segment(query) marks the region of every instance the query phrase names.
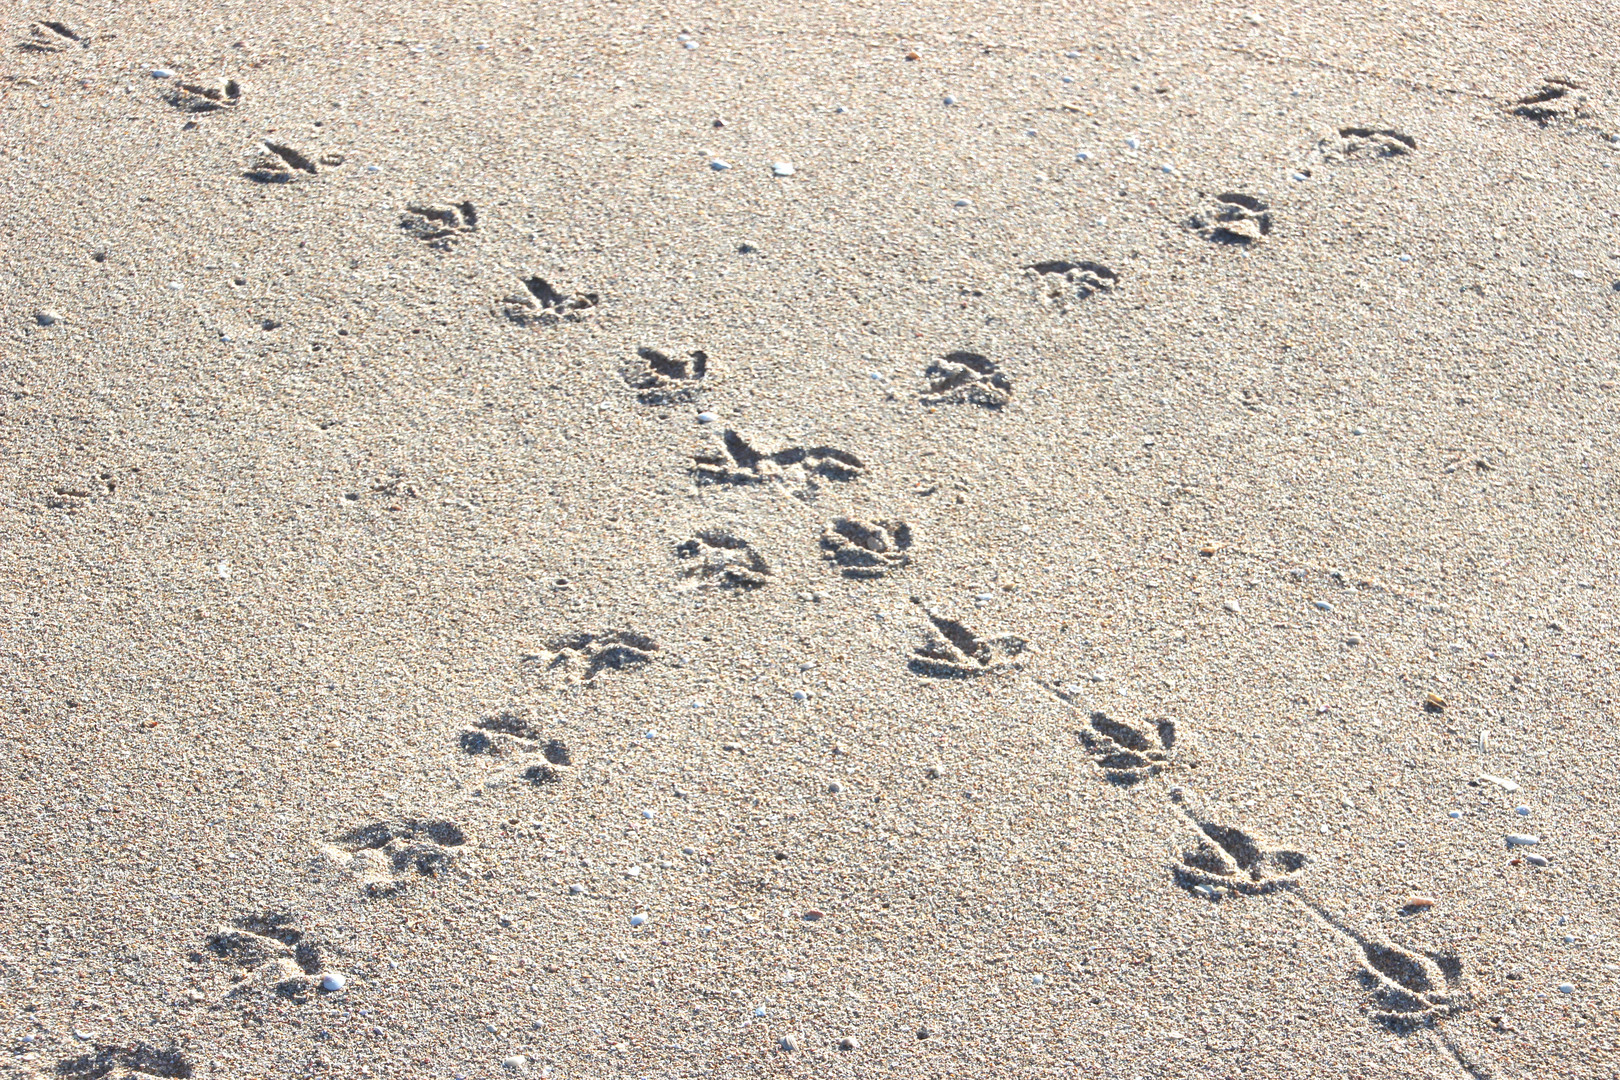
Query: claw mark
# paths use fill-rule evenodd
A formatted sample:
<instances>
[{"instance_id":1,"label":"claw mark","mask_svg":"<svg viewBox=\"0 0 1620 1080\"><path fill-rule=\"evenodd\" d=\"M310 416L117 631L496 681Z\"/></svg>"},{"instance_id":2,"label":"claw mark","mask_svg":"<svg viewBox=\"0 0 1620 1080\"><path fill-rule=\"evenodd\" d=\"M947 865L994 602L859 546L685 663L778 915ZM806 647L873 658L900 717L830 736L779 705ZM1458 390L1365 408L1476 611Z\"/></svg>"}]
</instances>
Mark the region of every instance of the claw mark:
<instances>
[{"instance_id":1,"label":"claw mark","mask_svg":"<svg viewBox=\"0 0 1620 1080\"><path fill-rule=\"evenodd\" d=\"M930 611L927 615L933 628L926 632L923 643L915 648L908 666L913 673L938 678L968 678L986 674L1004 667L1027 646L1027 640L1016 635L1006 634L981 638L960 622L942 617Z\"/></svg>"},{"instance_id":2,"label":"claw mark","mask_svg":"<svg viewBox=\"0 0 1620 1080\"><path fill-rule=\"evenodd\" d=\"M872 578L882 576L909 564L912 541L911 529L905 521L887 520L868 523L860 520L841 517L829 522L824 530L821 542L826 558L840 566L845 577Z\"/></svg>"}]
</instances>

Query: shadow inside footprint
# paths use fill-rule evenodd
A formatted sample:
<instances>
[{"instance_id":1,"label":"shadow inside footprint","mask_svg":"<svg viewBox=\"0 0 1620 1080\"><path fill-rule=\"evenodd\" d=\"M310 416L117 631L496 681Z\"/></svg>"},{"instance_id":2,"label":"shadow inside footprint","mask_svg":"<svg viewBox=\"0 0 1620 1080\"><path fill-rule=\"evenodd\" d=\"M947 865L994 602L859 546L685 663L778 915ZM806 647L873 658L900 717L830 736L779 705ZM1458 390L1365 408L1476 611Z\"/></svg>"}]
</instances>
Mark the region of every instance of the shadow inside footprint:
<instances>
[{"instance_id":1,"label":"shadow inside footprint","mask_svg":"<svg viewBox=\"0 0 1620 1080\"><path fill-rule=\"evenodd\" d=\"M1101 712L1093 712L1088 719L1088 725L1078 733L1082 743L1093 759L1104 770L1106 779L1122 786L1133 785L1161 772L1170 761L1170 752L1176 740L1176 726L1173 720L1163 719L1155 721L1152 729L1130 725L1111 718Z\"/></svg>"},{"instance_id":2,"label":"shadow inside footprint","mask_svg":"<svg viewBox=\"0 0 1620 1080\"><path fill-rule=\"evenodd\" d=\"M931 611L927 613L932 628L926 632L923 643L915 648L907 667L915 674L938 678L971 678L1003 668L1027 646L1027 639L1009 634L981 637L962 623L939 615Z\"/></svg>"},{"instance_id":3,"label":"shadow inside footprint","mask_svg":"<svg viewBox=\"0 0 1620 1080\"><path fill-rule=\"evenodd\" d=\"M91 1053L59 1061L55 1068L56 1074L69 1080L100 1080L104 1078L127 1075L185 1079L193 1076L193 1066L183 1052L174 1048L158 1048L142 1043L129 1047L97 1043Z\"/></svg>"}]
</instances>

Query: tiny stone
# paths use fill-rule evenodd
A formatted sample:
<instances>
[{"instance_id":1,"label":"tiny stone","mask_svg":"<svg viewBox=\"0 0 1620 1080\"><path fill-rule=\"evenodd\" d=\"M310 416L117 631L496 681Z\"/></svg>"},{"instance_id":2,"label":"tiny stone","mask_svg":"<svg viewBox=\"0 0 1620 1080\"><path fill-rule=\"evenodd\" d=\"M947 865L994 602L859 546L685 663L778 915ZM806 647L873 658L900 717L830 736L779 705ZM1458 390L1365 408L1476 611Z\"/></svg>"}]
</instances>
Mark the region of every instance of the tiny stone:
<instances>
[{"instance_id":1,"label":"tiny stone","mask_svg":"<svg viewBox=\"0 0 1620 1080\"><path fill-rule=\"evenodd\" d=\"M825 917L825 913L818 909L812 908L806 910L801 917L806 921L819 921Z\"/></svg>"},{"instance_id":2,"label":"tiny stone","mask_svg":"<svg viewBox=\"0 0 1620 1080\"><path fill-rule=\"evenodd\" d=\"M35 320L40 326L50 326L62 321L62 316L53 310L46 309L36 313Z\"/></svg>"},{"instance_id":3,"label":"tiny stone","mask_svg":"<svg viewBox=\"0 0 1620 1080\"><path fill-rule=\"evenodd\" d=\"M1356 646L1363 644L1363 638L1358 635L1349 635L1346 639L1347 645Z\"/></svg>"},{"instance_id":4,"label":"tiny stone","mask_svg":"<svg viewBox=\"0 0 1620 1080\"><path fill-rule=\"evenodd\" d=\"M715 422L717 418L716 413L704 411L698 414L696 418L700 424L707 424Z\"/></svg>"},{"instance_id":5,"label":"tiny stone","mask_svg":"<svg viewBox=\"0 0 1620 1080\"><path fill-rule=\"evenodd\" d=\"M569 895L585 895L587 890L585 885L576 883L569 886Z\"/></svg>"},{"instance_id":6,"label":"tiny stone","mask_svg":"<svg viewBox=\"0 0 1620 1080\"><path fill-rule=\"evenodd\" d=\"M1318 600L1313 602L1313 607L1319 611L1330 612L1334 610L1332 605L1326 601Z\"/></svg>"},{"instance_id":7,"label":"tiny stone","mask_svg":"<svg viewBox=\"0 0 1620 1080\"><path fill-rule=\"evenodd\" d=\"M840 1039L837 1045L839 1050L844 1051L854 1051L860 1046L857 1038L847 1036Z\"/></svg>"},{"instance_id":8,"label":"tiny stone","mask_svg":"<svg viewBox=\"0 0 1620 1080\"><path fill-rule=\"evenodd\" d=\"M163 68L151 69L150 75L156 79L168 79L174 77L174 71Z\"/></svg>"},{"instance_id":9,"label":"tiny stone","mask_svg":"<svg viewBox=\"0 0 1620 1080\"><path fill-rule=\"evenodd\" d=\"M1520 816L1527 817L1531 815L1531 808L1527 806L1521 805L1516 808L1516 813Z\"/></svg>"},{"instance_id":10,"label":"tiny stone","mask_svg":"<svg viewBox=\"0 0 1620 1080\"><path fill-rule=\"evenodd\" d=\"M1539 838L1533 835L1525 834L1507 834L1504 838L1509 849L1518 846L1533 846L1539 844Z\"/></svg>"},{"instance_id":11,"label":"tiny stone","mask_svg":"<svg viewBox=\"0 0 1620 1080\"><path fill-rule=\"evenodd\" d=\"M1231 600L1224 601L1222 606L1227 612L1235 614L1239 613L1239 606L1235 601Z\"/></svg>"},{"instance_id":12,"label":"tiny stone","mask_svg":"<svg viewBox=\"0 0 1620 1080\"><path fill-rule=\"evenodd\" d=\"M522 1055L513 1055L505 1058L502 1062L503 1068L510 1072L519 1073L525 1069L527 1065L527 1059Z\"/></svg>"},{"instance_id":13,"label":"tiny stone","mask_svg":"<svg viewBox=\"0 0 1620 1080\"><path fill-rule=\"evenodd\" d=\"M827 785L828 794L837 794L842 792L842 785L837 782L832 782Z\"/></svg>"},{"instance_id":14,"label":"tiny stone","mask_svg":"<svg viewBox=\"0 0 1620 1080\"><path fill-rule=\"evenodd\" d=\"M1493 776L1486 774L1480 774L1479 779L1496 785L1509 793L1518 791L1518 785L1514 782L1510 780Z\"/></svg>"},{"instance_id":15,"label":"tiny stone","mask_svg":"<svg viewBox=\"0 0 1620 1080\"><path fill-rule=\"evenodd\" d=\"M784 161L779 161L772 164L771 168L774 176L779 177L792 177L795 173L795 168L791 163Z\"/></svg>"},{"instance_id":16,"label":"tiny stone","mask_svg":"<svg viewBox=\"0 0 1620 1080\"><path fill-rule=\"evenodd\" d=\"M731 167L728 162L718 159L709 161L710 168L715 171L724 171Z\"/></svg>"},{"instance_id":17,"label":"tiny stone","mask_svg":"<svg viewBox=\"0 0 1620 1080\"><path fill-rule=\"evenodd\" d=\"M1546 857L1535 854L1528 854L1523 857L1531 864L1538 867L1546 867L1550 865L1549 861Z\"/></svg>"},{"instance_id":18,"label":"tiny stone","mask_svg":"<svg viewBox=\"0 0 1620 1080\"><path fill-rule=\"evenodd\" d=\"M688 50L696 50L698 47L698 43L691 41L684 42L684 48Z\"/></svg>"},{"instance_id":19,"label":"tiny stone","mask_svg":"<svg viewBox=\"0 0 1620 1080\"><path fill-rule=\"evenodd\" d=\"M1563 942L1566 944L1571 944L1575 943L1577 939L1574 935L1567 934L1563 936Z\"/></svg>"},{"instance_id":20,"label":"tiny stone","mask_svg":"<svg viewBox=\"0 0 1620 1080\"><path fill-rule=\"evenodd\" d=\"M1130 137L1125 140L1127 147L1133 150L1139 149L1141 145L1140 141L1134 137Z\"/></svg>"},{"instance_id":21,"label":"tiny stone","mask_svg":"<svg viewBox=\"0 0 1620 1080\"><path fill-rule=\"evenodd\" d=\"M1463 817L1463 811L1456 809L1454 809L1449 812L1449 816L1454 819L1459 819Z\"/></svg>"},{"instance_id":22,"label":"tiny stone","mask_svg":"<svg viewBox=\"0 0 1620 1080\"><path fill-rule=\"evenodd\" d=\"M650 820L655 817L655 812L650 809L644 809L641 811L643 818Z\"/></svg>"},{"instance_id":23,"label":"tiny stone","mask_svg":"<svg viewBox=\"0 0 1620 1080\"><path fill-rule=\"evenodd\" d=\"M632 916L630 922L633 927L639 927L646 924L649 920L649 916L644 913L638 913Z\"/></svg>"},{"instance_id":24,"label":"tiny stone","mask_svg":"<svg viewBox=\"0 0 1620 1080\"><path fill-rule=\"evenodd\" d=\"M947 106L951 106L957 103L956 97L952 95L946 95L943 99L943 103Z\"/></svg>"},{"instance_id":25,"label":"tiny stone","mask_svg":"<svg viewBox=\"0 0 1620 1080\"><path fill-rule=\"evenodd\" d=\"M1438 902L1433 898L1418 894L1413 894L1407 898L1405 906L1416 908L1432 908Z\"/></svg>"},{"instance_id":26,"label":"tiny stone","mask_svg":"<svg viewBox=\"0 0 1620 1080\"><path fill-rule=\"evenodd\" d=\"M1563 983L1558 986L1558 992L1568 995L1575 993L1575 988L1573 984L1569 983Z\"/></svg>"},{"instance_id":27,"label":"tiny stone","mask_svg":"<svg viewBox=\"0 0 1620 1080\"><path fill-rule=\"evenodd\" d=\"M782 1036L779 1040L779 1046L782 1051L790 1053L797 1052L799 1048L799 1042L796 1035L790 1033Z\"/></svg>"},{"instance_id":28,"label":"tiny stone","mask_svg":"<svg viewBox=\"0 0 1620 1080\"><path fill-rule=\"evenodd\" d=\"M1356 436L1364 436L1367 432L1364 427L1357 426L1352 429L1352 434Z\"/></svg>"},{"instance_id":29,"label":"tiny stone","mask_svg":"<svg viewBox=\"0 0 1620 1080\"><path fill-rule=\"evenodd\" d=\"M1080 52L1073 50L1069 50L1064 53L1065 57L1071 59L1078 59L1082 56ZM1616 140L1620 142L1620 139Z\"/></svg>"},{"instance_id":30,"label":"tiny stone","mask_svg":"<svg viewBox=\"0 0 1620 1080\"><path fill-rule=\"evenodd\" d=\"M341 991L346 985L346 976L338 972L327 972L321 979L321 988L326 991L331 992Z\"/></svg>"},{"instance_id":31,"label":"tiny stone","mask_svg":"<svg viewBox=\"0 0 1620 1080\"><path fill-rule=\"evenodd\" d=\"M811 695L808 691L801 690L797 690L793 692L792 696L795 701L801 702L809 699Z\"/></svg>"}]
</instances>

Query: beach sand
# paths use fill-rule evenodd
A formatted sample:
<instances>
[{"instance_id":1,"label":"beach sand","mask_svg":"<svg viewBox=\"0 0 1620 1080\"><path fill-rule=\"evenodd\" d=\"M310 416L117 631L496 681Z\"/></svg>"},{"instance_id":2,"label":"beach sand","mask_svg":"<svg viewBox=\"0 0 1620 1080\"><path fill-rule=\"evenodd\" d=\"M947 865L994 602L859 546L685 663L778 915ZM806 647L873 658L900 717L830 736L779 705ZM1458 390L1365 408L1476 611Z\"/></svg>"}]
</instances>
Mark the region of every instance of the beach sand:
<instances>
[{"instance_id":1,"label":"beach sand","mask_svg":"<svg viewBox=\"0 0 1620 1080\"><path fill-rule=\"evenodd\" d=\"M615 1076L1612 1077L1619 1068L1614 627L1620 132L1613 5L784 5L178 2L11 5L0 64L0 1075L24 1077Z\"/></svg>"}]
</instances>

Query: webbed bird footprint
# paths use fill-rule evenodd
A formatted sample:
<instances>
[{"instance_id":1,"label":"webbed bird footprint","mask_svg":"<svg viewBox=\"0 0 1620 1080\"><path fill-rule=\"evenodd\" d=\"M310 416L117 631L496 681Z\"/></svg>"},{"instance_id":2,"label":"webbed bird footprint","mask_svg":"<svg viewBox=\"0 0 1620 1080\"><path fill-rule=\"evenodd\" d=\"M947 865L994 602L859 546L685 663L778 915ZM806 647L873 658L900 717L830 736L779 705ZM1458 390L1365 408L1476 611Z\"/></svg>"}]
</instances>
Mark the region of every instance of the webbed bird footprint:
<instances>
[{"instance_id":1,"label":"webbed bird footprint","mask_svg":"<svg viewBox=\"0 0 1620 1080\"><path fill-rule=\"evenodd\" d=\"M1152 730L1112 719L1102 712L1092 712L1088 719L1088 726L1079 731L1081 742L1111 782L1128 786L1158 774L1168 765L1176 739L1176 726L1173 720L1163 719L1156 721Z\"/></svg>"},{"instance_id":2,"label":"webbed bird footprint","mask_svg":"<svg viewBox=\"0 0 1620 1080\"><path fill-rule=\"evenodd\" d=\"M1209 198L1187 218L1186 227L1214 243L1243 246L1261 243L1271 232L1274 224L1268 203L1254 196L1236 192L1225 192Z\"/></svg>"},{"instance_id":3,"label":"webbed bird footprint","mask_svg":"<svg viewBox=\"0 0 1620 1080\"><path fill-rule=\"evenodd\" d=\"M1367 157L1384 158L1408 155L1416 151L1417 143L1415 138L1392 128L1376 128L1347 126L1338 128L1336 133L1325 135L1318 143L1318 160L1330 163L1350 159Z\"/></svg>"},{"instance_id":4,"label":"webbed bird footprint","mask_svg":"<svg viewBox=\"0 0 1620 1080\"><path fill-rule=\"evenodd\" d=\"M365 894L372 897L385 897L400 894L413 879L441 877L450 870L459 848L467 844L467 836L457 824L444 820L405 819L397 821L381 821L353 828L337 835L334 845L326 845L323 850L333 861L346 868L357 877Z\"/></svg>"},{"instance_id":5,"label":"webbed bird footprint","mask_svg":"<svg viewBox=\"0 0 1620 1080\"><path fill-rule=\"evenodd\" d=\"M537 665L541 670L559 676L570 682L590 681L604 671L633 670L650 664L661 647L658 641L645 635L622 629L591 632L578 632L549 642L542 653L524 657L524 663Z\"/></svg>"},{"instance_id":6,"label":"webbed bird footprint","mask_svg":"<svg viewBox=\"0 0 1620 1080\"><path fill-rule=\"evenodd\" d=\"M293 915L276 912L265 912L238 918L229 925L220 926L207 940L206 945L214 955L242 969L235 987L226 995L231 998L265 990L297 1002L306 1001L318 988L332 949L309 938Z\"/></svg>"},{"instance_id":7,"label":"webbed bird footprint","mask_svg":"<svg viewBox=\"0 0 1620 1080\"><path fill-rule=\"evenodd\" d=\"M170 104L184 112L203 113L233 108L239 104L241 99L241 86L235 79L228 79L212 86L188 83L181 83L164 95L164 99Z\"/></svg>"},{"instance_id":8,"label":"webbed bird footprint","mask_svg":"<svg viewBox=\"0 0 1620 1080\"><path fill-rule=\"evenodd\" d=\"M1012 394L1012 381L997 364L981 354L964 351L956 351L934 360L926 370L925 375L929 381L927 391L921 398L922 404L970 404L999 409L1010 401Z\"/></svg>"},{"instance_id":9,"label":"webbed bird footprint","mask_svg":"<svg viewBox=\"0 0 1620 1080\"><path fill-rule=\"evenodd\" d=\"M1302 853L1285 849L1271 850L1263 847L1250 835L1239 829L1205 821L1183 807L1183 813L1194 832L1180 843L1179 865L1175 869L1176 882L1194 894L1209 899L1218 899L1222 889L1247 895L1258 895L1293 886L1309 859Z\"/></svg>"},{"instance_id":10,"label":"webbed bird footprint","mask_svg":"<svg viewBox=\"0 0 1620 1080\"><path fill-rule=\"evenodd\" d=\"M1027 639L1011 634L980 636L960 622L929 612L930 628L925 630L923 643L915 648L908 666L913 673L936 678L968 678L982 675L1006 668L1027 646Z\"/></svg>"},{"instance_id":11,"label":"webbed bird footprint","mask_svg":"<svg viewBox=\"0 0 1620 1080\"><path fill-rule=\"evenodd\" d=\"M792 489L797 498L814 498L819 489L819 481L849 482L860 478L867 470L865 464L852 454L832 447L787 447L773 450L761 448L757 442L730 428L722 433L720 446L694 451L692 473L699 483L738 485L773 483Z\"/></svg>"},{"instance_id":12,"label":"webbed bird footprint","mask_svg":"<svg viewBox=\"0 0 1620 1080\"><path fill-rule=\"evenodd\" d=\"M883 576L908 565L911 559L912 533L908 524L899 519L870 522L841 516L829 522L824 529L821 544L825 557L840 567L844 576L854 578L873 578Z\"/></svg>"},{"instance_id":13,"label":"webbed bird footprint","mask_svg":"<svg viewBox=\"0 0 1620 1080\"><path fill-rule=\"evenodd\" d=\"M553 326L561 322L579 322L589 315L601 304L600 294L593 292L563 293L538 275L532 275L521 282L526 291L506 296L498 311L508 319L521 325Z\"/></svg>"},{"instance_id":14,"label":"webbed bird footprint","mask_svg":"<svg viewBox=\"0 0 1620 1080\"><path fill-rule=\"evenodd\" d=\"M1047 260L1024 267L1025 276L1033 283L1037 300L1044 305L1054 307L1061 314L1067 314L1079 303L1099 293L1110 292L1118 286L1120 278L1118 273L1105 265L1094 261Z\"/></svg>"},{"instance_id":15,"label":"webbed bird footprint","mask_svg":"<svg viewBox=\"0 0 1620 1080\"><path fill-rule=\"evenodd\" d=\"M314 175L318 172L315 162L294 148L279 143L264 141L244 175L248 179L258 183L289 183L296 179L296 171Z\"/></svg>"},{"instance_id":16,"label":"webbed bird footprint","mask_svg":"<svg viewBox=\"0 0 1620 1080\"><path fill-rule=\"evenodd\" d=\"M709 356L702 350L692 350L685 359L674 358L649 347L640 347L637 352L642 364L628 367L624 373L626 384L639 392L637 396L640 403L652 405L665 405L689 403L695 400L707 373Z\"/></svg>"},{"instance_id":17,"label":"webbed bird footprint","mask_svg":"<svg viewBox=\"0 0 1620 1080\"><path fill-rule=\"evenodd\" d=\"M1511 103L1511 110L1514 115L1533 120L1544 126L1554 121L1578 119L1591 116L1586 107L1587 99L1584 85L1564 77L1547 76L1538 90Z\"/></svg>"},{"instance_id":18,"label":"webbed bird footprint","mask_svg":"<svg viewBox=\"0 0 1620 1080\"><path fill-rule=\"evenodd\" d=\"M1340 927L1361 949L1358 976L1372 994L1374 1020L1396 1031L1408 1031L1466 1011L1470 1004L1463 978L1463 966L1459 957L1451 953L1433 952L1415 953L1401 948L1382 938L1365 936L1347 928Z\"/></svg>"},{"instance_id":19,"label":"webbed bird footprint","mask_svg":"<svg viewBox=\"0 0 1620 1080\"><path fill-rule=\"evenodd\" d=\"M762 555L747 542L724 530L703 530L676 547L675 552L681 563L679 572L682 577L693 580L695 585L735 589L756 589L768 583L774 572Z\"/></svg>"},{"instance_id":20,"label":"webbed bird footprint","mask_svg":"<svg viewBox=\"0 0 1620 1080\"><path fill-rule=\"evenodd\" d=\"M459 238L478 230L478 218L476 209L470 200L453 204L407 204L398 224L404 232L439 250L449 250Z\"/></svg>"}]
</instances>

